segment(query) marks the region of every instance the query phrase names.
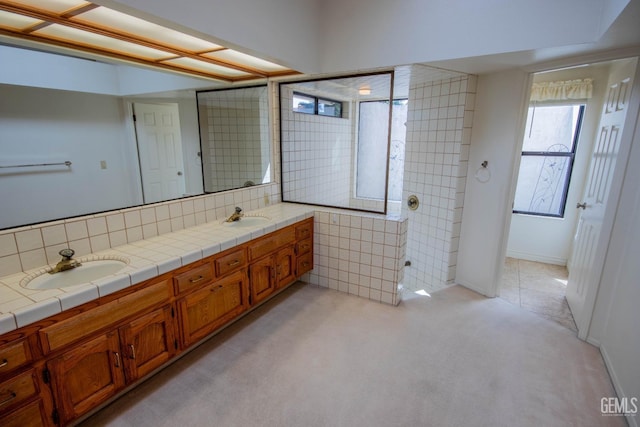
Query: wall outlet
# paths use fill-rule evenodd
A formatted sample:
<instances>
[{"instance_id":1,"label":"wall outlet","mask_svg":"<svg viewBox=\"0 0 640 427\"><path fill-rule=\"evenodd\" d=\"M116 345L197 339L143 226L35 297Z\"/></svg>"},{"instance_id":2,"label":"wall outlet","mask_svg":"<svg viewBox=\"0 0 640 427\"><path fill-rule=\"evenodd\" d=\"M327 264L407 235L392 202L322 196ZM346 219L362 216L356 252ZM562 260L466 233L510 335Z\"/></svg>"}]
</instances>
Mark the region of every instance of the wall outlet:
<instances>
[{"instance_id":1,"label":"wall outlet","mask_svg":"<svg viewBox=\"0 0 640 427\"><path fill-rule=\"evenodd\" d=\"M333 213L332 216L332 223L334 224L338 224L338 217L337 213Z\"/></svg>"},{"instance_id":2,"label":"wall outlet","mask_svg":"<svg viewBox=\"0 0 640 427\"><path fill-rule=\"evenodd\" d=\"M269 205L270 200L269 198L269 194L266 194L265 192L264 197L264 205L267 206Z\"/></svg>"},{"instance_id":3,"label":"wall outlet","mask_svg":"<svg viewBox=\"0 0 640 427\"><path fill-rule=\"evenodd\" d=\"M104 170L107 169L107 164L106 160L101 160L100 163L100 168Z\"/></svg>"}]
</instances>

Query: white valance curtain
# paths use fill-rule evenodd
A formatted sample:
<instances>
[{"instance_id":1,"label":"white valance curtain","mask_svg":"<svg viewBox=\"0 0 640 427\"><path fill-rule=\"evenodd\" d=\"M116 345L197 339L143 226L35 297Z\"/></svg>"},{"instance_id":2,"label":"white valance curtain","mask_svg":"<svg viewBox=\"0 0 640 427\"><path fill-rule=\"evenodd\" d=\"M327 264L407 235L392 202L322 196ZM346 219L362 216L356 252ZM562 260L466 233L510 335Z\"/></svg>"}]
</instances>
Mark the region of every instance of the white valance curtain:
<instances>
[{"instance_id":1,"label":"white valance curtain","mask_svg":"<svg viewBox=\"0 0 640 427\"><path fill-rule=\"evenodd\" d=\"M563 81L533 83L531 93L530 101L554 101L569 100L588 99L592 97L593 89L593 80L589 78L581 79Z\"/></svg>"}]
</instances>

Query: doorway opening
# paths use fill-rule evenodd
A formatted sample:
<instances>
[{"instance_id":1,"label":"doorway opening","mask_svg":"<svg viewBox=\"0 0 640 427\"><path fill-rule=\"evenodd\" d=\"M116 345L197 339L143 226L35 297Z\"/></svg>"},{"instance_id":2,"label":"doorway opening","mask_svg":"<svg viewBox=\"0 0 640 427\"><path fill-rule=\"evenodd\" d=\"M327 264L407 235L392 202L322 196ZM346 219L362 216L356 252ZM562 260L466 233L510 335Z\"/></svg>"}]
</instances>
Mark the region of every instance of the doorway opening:
<instances>
[{"instance_id":1,"label":"doorway opening","mask_svg":"<svg viewBox=\"0 0 640 427\"><path fill-rule=\"evenodd\" d=\"M599 202L604 205L609 193L617 155L618 138L611 132L606 132L606 119L612 97L617 108L624 109L624 98L629 95L620 90L619 74L635 74L629 67L630 60L618 60L534 74L527 120L523 139L522 152L503 274L499 292L500 297L523 308L560 324L579 334L585 322L582 304L576 304L575 295L585 295L588 283L579 274L584 270L591 272L593 255L598 242L585 234L584 221L597 205L589 199L590 188L597 187L603 196ZM620 136L624 117L622 113L622 120L616 123ZM630 93L631 82L627 81Z\"/></svg>"}]
</instances>

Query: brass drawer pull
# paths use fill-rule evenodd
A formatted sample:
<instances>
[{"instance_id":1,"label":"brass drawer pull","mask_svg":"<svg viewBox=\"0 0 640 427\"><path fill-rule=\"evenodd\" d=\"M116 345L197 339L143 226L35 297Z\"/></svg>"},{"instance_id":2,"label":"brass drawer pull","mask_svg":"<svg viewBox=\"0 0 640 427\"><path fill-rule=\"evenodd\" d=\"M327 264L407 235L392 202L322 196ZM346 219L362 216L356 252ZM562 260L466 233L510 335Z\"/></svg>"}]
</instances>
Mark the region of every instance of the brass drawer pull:
<instances>
[{"instance_id":1,"label":"brass drawer pull","mask_svg":"<svg viewBox=\"0 0 640 427\"><path fill-rule=\"evenodd\" d=\"M215 286L211 288L211 292L216 292L216 291L221 289L225 286L223 285L218 285L216 286Z\"/></svg>"},{"instance_id":2,"label":"brass drawer pull","mask_svg":"<svg viewBox=\"0 0 640 427\"><path fill-rule=\"evenodd\" d=\"M7 359L3 359L1 363L0 361L0 368L2 368L8 365L9 363Z\"/></svg>"},{"instance_id":3,"label":"brass drawer pull","mask_svg":"<svg viewBox=\"0 0 640 427\"><path fill-rule=\"evenodd\" d=\"M133 344L131 344L129 345L130 353L130 359L134 360L136 359L135 348Z\"/></svg>"},{"instance_id":4,"label":"brass drawer pull","mask_svg":"<svg viewBox=\"0 0 640 427\"><path fill-rule=\"evenodd\" d=\"M8 403L17 397L17 395L16 393L11 391L10 393L9 391L9 397L0 402L0 406Z\"/></svg>"},{"instance_id":5,"label":"brass drawer pull","mask_svg":"<svg viewBox=\"0 0 640 427\"><path fill-rule=\"evenodd\" d=\"M118 352L114 352L114 359L115 367L120 367L120 356Z\"/></svg>"},{"instance_id":6,"label":"brass drawer pull","mask_svg":"<svg viewBox=\"0 0 640 427\"><path fill-rule=\"evenodd\" d=\"M230 267L240 264L240 260L235 260L233 261L228 263L227 265Z\"/></svg>"},{"instance_id":7,"label":"brass drawer pull","mask_svg":"<svg viewBox=\"0 0 640 427\"><path fill-rule=\"evenodd\" d=\"M307 267L309 266L309 262L303 262L302 265L303 269L305 267Z\"/></svg>"},{"instance_id":8,"label":"brass drawer pull","mask_svg":"<svg viewBox=\"0 0 640 427\"><path fill-rule=\"evenodd\" d=\"M196 283L200 281L205 279L206 278L202 275L200 275L196 278L192 278L188 281L191 283Z\"/></svg>"}]
</instances>

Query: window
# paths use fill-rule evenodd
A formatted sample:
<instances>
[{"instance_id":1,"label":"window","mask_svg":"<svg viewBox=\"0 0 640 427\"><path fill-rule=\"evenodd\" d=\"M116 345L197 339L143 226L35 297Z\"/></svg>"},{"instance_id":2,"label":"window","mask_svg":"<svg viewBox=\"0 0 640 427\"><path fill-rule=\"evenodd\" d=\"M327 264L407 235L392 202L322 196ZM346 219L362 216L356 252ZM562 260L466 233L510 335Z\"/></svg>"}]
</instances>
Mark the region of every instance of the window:
<instances>
[{"instance_id":1,"label":"window","mask_svg":"<svg viewBox=\"0 0 640 427\"><path fill-rule=\"evenodd\" d=\"M538 106L534 105L529 107L521 162L515 196L513 212L517 213L564 218L566 200L581 123L584 112L584 105L550 105Z\"/></svg>"},{"instance_id":2,"label":"window","mask_svg":"<svg viewBox=\"0 0 640 427\"><path fill-rule=\"evenodd\" d=\"M387 166L388 122L389 118L389 100L385 101L364 101L359 103L359 110L356 185L356 197L361 198L384 200L385 176L379 172L384 171ZM407 113L408 103L407 99L397 99L393 101L392 117L391 140L389 159L388 199L392 201L401 201L404 159Z\"/></svg>"},{"instance_id":3,"label":"window","mask_svg":"<svg viewBox=\"0 0 640 427\"><path fill-rule=\"evenodd\" d=\"M318 115L341 118L342 116L342 102L323 98L318 98L310 95L294 92L293 95L293 100L292 111L300 113Z\"/></svg>"}]
</instances>

